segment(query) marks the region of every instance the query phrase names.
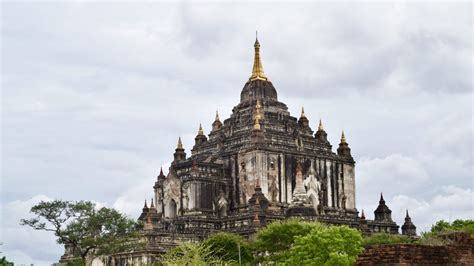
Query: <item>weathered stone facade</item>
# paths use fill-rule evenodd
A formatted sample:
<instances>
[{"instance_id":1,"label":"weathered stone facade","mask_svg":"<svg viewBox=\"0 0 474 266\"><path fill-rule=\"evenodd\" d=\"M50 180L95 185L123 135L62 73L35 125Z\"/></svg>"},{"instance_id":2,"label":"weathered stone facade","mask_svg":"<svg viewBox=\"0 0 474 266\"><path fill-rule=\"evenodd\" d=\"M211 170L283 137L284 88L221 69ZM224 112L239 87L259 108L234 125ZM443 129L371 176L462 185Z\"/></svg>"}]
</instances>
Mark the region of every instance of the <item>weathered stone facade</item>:
<instances>
[{"instance_id":1,"label":"weathered stone facade","mask_svg":"<svg viewBox=\"0 0 474 266\"><path fill-rule=\"evenodd\" d=\"M299 118L291 116L286 105L278 100L277 91L265 75L260 60L260 45L257 40L255 44L255 57L252 75L243 87L239 102L233 109L230 117L221 122L217 113L210 132L206 137L200 125L191 153L188 158L180 138L174 154L174 159L166 176L161 170L154 185L154 197L149 208L146 203L139 220L144 224L142 229L149 242L149 247L140 254L148 256L162 252L179 241L193 241L200 240L215 232L226 231L248 236L254 233L256 229L273 221L293 216L335 224L343 224L359 228L368 233L376 231L398 233L398 225L391 220L390 211L382 199L374 221L361 220L356 209L355 184L355 163L343 131L337 152L333 152L321 120L315 133L303 109Z\"/></svg>"}]
</instances>

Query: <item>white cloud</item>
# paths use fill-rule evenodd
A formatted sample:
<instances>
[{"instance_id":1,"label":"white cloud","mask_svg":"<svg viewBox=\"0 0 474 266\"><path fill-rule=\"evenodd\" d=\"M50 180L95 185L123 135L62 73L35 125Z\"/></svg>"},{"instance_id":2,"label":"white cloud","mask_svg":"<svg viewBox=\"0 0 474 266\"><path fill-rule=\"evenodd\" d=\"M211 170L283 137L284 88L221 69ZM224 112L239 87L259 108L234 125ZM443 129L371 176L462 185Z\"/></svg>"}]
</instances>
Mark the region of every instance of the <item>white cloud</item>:
<instances>
[{"instance_id":1,"label":"white cloud","mask_svg":"<svg viewBox=\"0 0 474 266\"><path fill-rule=\"evenodd\" d=\"M392 210L392 216L401 226L404 220L405 210L408 209L413 222L414 222L417 227L417 232L428 231L431 229L431 225L440 220L452 221L456 219L474 219L474 206L473 202L474 196L474 191L470 188L462 188L454 186L445 186L437 195L431 198L425 199L415 194L400 194L393 197L387 203Z\"/></svg>"},{"instance_id":2,"label":"white cloud","mask_svg":"<svg viewBox=\"0 0 474 266\"><path fill-rule=\"evenodd\" d=\"M63 249L61 245L56 244L56 239L53 233L35 230L25 226L20 226L20 220L24 218L26 219L33 216L29 213L30 208L41 201L48 201L52 199L44 195L37 195L27 200L17 200L1 204L2 228L1 232L2 234L1 238L3 243L2 248L3 253L9 261L13 261L16 265L21 264L27 265L31 264L40 265L49 265L53 262L59 260L59 256L62 255Z\"/></svg>"},{"instance_id":3,"label":"white cloud","mask_svg":"<svg viewBox=\"0 0 474 266\"><path fill-rule=\"evenodd\" d=\"M377 195L381 192L385 192L387 196L393 195L397 191L401 191L409 193L417 190L427 182L429 178L428 174L419 161L414 158L409 157L398 154L393 154L383 158L362 158L358 161L357 170L357 186L359 190L358 192L364 195Z\"/></svg>"}]
</instances>

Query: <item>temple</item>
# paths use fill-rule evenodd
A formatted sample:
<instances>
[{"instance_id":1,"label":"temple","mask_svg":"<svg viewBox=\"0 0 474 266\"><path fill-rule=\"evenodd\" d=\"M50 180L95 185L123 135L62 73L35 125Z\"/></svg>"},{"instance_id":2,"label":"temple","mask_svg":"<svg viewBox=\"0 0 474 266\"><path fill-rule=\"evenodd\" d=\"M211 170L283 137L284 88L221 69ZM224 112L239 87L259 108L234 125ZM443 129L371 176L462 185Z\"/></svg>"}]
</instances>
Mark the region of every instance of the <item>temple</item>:
<instances>
[{"instance_id":1,"label":"temple","mask_svg":"<svg viewBox=\"0 0 474 266\"><path fill-rule=\"evenodd\" d=\"M129 253L115 254L108 259L120 264L124 261L151 262L161 253L183 241L203 240L210 234L223 231L239 234L247 237L273 221L293 217L358 228L365 234L376 232L398 234L399 226L391 219L391 212L381 194L374 220L365 220L364 211L360 217L356 207L355 164L346 136L343 131L335 153L320 119L315 133L311 127L309 119L302 108L299 118L291 116L285 103L279 101L276 89L264 72L260 54L260 44L257 38L254 45L255 52L252 73L241 91L239 103L233 108L230 117L222 121L217 113L207 136L200 124L194 143L187 153L180 137L178 139L171 166L166 174L161 170L153 186L154 196L149 205L146 201L139 219L141 225L140 229L147 241L147 248ZM403 234L416 235L416 229L409 219L405 219Z\"/></svg>"}]
</instances>

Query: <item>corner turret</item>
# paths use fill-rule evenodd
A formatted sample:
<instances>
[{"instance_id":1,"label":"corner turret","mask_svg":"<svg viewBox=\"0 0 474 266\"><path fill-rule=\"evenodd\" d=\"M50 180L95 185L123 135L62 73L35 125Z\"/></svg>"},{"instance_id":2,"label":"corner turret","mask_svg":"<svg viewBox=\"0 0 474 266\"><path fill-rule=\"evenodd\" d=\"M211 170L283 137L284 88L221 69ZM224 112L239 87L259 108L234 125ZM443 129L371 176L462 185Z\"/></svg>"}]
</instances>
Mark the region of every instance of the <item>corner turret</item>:
<instances>
[{"instance_id":1,"label":"corner turret","mask_svg":"<svg viewBox=\"0 0 474 266\"><path fill-rule=\"evenodd\" d=\"M179 137L177 145L177 148L175 149L174 158L174 163L181 161L186 159L186 153L184 151L183 145L180 137Z\"/></svg>"},{"instance_id":2,"label":"corner turret","mask_svg":"<svg viewBox=\"0 0 474 266\"><path fill-rule=\"evenodd\" d=\"M337 154L342 157L352 160L353 160L352 156L351 155L351 149L350 149L345 136L344 131L342 131L341 138L340 142L339 147L337 150Z\"/></svg>"},{"instance_id":3,"label":"corner turret","mask_svg":"<svg viewBox=\"0 0 474 266\"><path fill-rule=\"evenodd\" d=\"M216 109L216 113L215 120L212 124L212 131L216 131L220 129L221 129L222 125L222 122L220 120L218 111Z\"/></svg>"},{"instance_id":4,"label":"corner turret","mask_svg":"<svg viewBox=\"0 0 474 266\"><path fill-rule=\"evenodd\" d=\"M322 121L320 118L317 132L315 133L315 137L316 141L318 144L327 148L331 151L332 147L330 143L327 138L327 134L324 129L323 126Z\"/></svg>"},{"instance_id":5,"label":"corner turret","mask_svg":"<svg viewBox=\"0 0 474 266\"><path fill-rule=\"evenodd\" d=\"M405 221L401 228L402 230L402 234L408 236L413 237L411 236L416 236L416 226L412 223L411 218L409 215L408 210L406 210L406 214Z\"/></svg>"},{"instance_id":6,"label":"corner turret","mask_svg":"<svg viewBox=\"0 0 474 266\"><path fill-rule=\"evenodd\" d=\"M393 222L391 216L392 211L391 211L385 203L385 201L383 197L383 194L381 193L378 207L376 209L374 212L375 217L374 221L381 222Z\"/></svg>"},{"instance_id":7,"label":"corner turret","mask_svg":"<svg viewBox=\"0 0 474 266\"><path fill-rule=\"evenodd\" d=\"M299 125L304 128L310 127L309 126L309 121L305 114L304 109L304 107L302 107L302 109L300 117L298 121Z\"/></svg>"},{"instance_id":8,"label":"corner turret","mask_svg":"<svg viewBox=\"0 0 474 266\"><path fill-rule=\"evenodd\" d=\"M195 138L195 146L198 146L207 141L207 137L206 137L202 128L202 126L200 123L197 136Z\"/></svg>"}]
</instances>

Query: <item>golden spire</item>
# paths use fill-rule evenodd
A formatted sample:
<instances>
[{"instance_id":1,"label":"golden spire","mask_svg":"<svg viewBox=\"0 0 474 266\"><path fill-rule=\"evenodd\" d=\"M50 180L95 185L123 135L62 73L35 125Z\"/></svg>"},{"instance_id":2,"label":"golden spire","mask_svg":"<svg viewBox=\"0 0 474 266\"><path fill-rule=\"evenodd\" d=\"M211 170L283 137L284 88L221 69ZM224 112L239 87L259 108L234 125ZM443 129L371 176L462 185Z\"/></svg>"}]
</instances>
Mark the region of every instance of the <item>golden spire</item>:
<instances>
[{"instance_id":1,"label":"golden spire","mask_svg":"<svg viewBox=\"0 0 474 266\"><path fill-rule=\"evenodd\" d=\"M202 130L202 125L200 122L198 133L198 135L204 135L203 128Z\"/></svg>"},{"instance_id":2,"label":"golden spire","mask_svg":"<svg viewBox=\"0 0 474 266\"><path fill-rule=\"evenodd\" d=\"M323 124L322 125L322 121L320 118L318 129L318 131L324 131Z\"/></svg>"},{"instance_id":3,"label":"golden spire","mask_svg":"<svg viewBox=\"0 0 474 266\"><path fill-rule=\"evenodd\" d=\"M252 74L250 78L249 79L250 81L259 80L268 80L264 73L262 64L260 58L260 44L259 44L257 36L256 35L256 40L254 46L255 52L253 69L252 70Z\"/></svg>"},{"instance_id":4,"label":"golden spire","mask_svg":"<svg viewBox=\"0 0 474 266\"><path fill-rule=\"evenodd\" d=\"M220 120L218 110L216 110L216 112L215 121L219 121Z\"/></svg>"},{"instance_id":5,"label":"golden spire","mask_svg":"<svg viewBox=\"0 0 474 266\"><path fill-rule=\"evenodd\" d=\"M343 130L342 132L341 139L341 143L347 143L346 140L345 135Z\"/></svg>"},{"instance_id":6,"label":"golden spire","mask_svg":"<svg viewBox=\"0 0 474 266\"><path fill-rule=\"evenodd\" d=\"M302 109L300 117L301 118L305 117L304 107L302 107Z\"/></svg>"},{"instance_id":7,"label":"golden spire","mask_svg":"<svg viewBox=\"0 0 474 266\"><path fill-rule=\"evenodd\" d=\"M177 149L183 149L183 147L182 142L180 137L179 137L177 145Z\"/></svg>"}]
</instances>

